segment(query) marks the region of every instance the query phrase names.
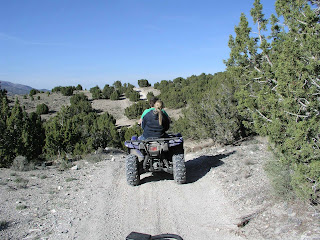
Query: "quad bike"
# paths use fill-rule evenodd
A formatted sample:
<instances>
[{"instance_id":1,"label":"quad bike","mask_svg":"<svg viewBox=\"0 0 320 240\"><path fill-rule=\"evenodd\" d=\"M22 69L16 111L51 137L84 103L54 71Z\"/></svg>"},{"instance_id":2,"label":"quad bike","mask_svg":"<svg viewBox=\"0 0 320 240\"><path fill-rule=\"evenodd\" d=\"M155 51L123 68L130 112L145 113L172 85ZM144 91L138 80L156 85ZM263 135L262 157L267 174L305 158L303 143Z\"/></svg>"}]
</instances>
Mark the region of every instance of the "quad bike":
<instances>
[{"instance_id":1,"label":"quad bike","mask_svg":"<svg viewBox=\"0 0 320 240\"><path fill-rule=\"evenodd\" d=\"M128 149L129 154L126 159L126 175L128 184L134 186L138 185L140 181L140 174L148 172L158 172L163 171L168 173L173 174L174 181L179 184L182 184L186 182L186 169L184 159L183 139L180 133L175 135L170 135L166 138L149 138L145 140L138 140L136 136L133 136L130 141L125 141L125 145Z\"/></svg>"},{"instance_id":2,"label":"quad bike","mask_svg":"<svg viewBox=\"0 0 320 240\"><path fill-rule=\"evenodd\" d=\"M126 240L151 240L155 239L162 240L171 240L169 239L183 240L179 235L171 234L164 234L152 236L148 234L140 233L136 232L132 232L127 236Z\"/></svg>"}]
</instances>

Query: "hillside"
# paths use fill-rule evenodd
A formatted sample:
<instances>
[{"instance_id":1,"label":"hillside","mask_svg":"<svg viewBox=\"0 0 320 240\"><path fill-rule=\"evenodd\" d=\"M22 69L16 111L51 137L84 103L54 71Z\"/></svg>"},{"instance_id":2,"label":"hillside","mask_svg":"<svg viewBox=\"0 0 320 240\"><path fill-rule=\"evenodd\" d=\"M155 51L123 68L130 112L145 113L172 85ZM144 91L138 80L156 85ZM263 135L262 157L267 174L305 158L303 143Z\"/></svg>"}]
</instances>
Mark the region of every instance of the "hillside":
<instances>
[{"instance_id":1,"label":"hillside","mask_svg":"<svg viewBox=\"0 0 320 240\"><path fill-rule=\"evenodd\" d=\"M30 90L34 88L26 85L18 84L17 84L6 81L0 80L0 83L1 89L6 89L9 95L13 96L14 95L20 95L29 94ZM49 91L44 89L40 91Z\"/></svg>"},{"instance_id":2,"label":"hillside","mask_svg":"<svg viewBox=\"0 0 320 240\"><path fill-rule=\"evenodd\" d=\"M28 96L26 99L23 95L10 96L11 101L11 105L13 105L16 97L18 99L22 106L24 106L26 111L30 113L36 110L37 105L44 103L49 107L49 114L41 115L42 119L48 119L56 115L62 106L70 106L70 96L64 96L60 93L50 93L49 95L46 93L38 93L33 96L34 101ZM136 123L138 120L131 120L127 118L124 114L124 110L128 107L134 103L124 97L119 100L114 101L109 99L105 99L93 100L92 95L89 91L82 90L84 91L76 91L73 93L83 93L87 96L91 103L93 108L102 114L103 113L107 112L114 116L117 121L116 124L119 126L130 126ZM136 88L135 90L139 92L141 96L141 100L146 100L146 96L148 92L154 92L155 96L159 94L159 91L151 87L145 88ZM181 110L167 109L166 110L173 119L177 119L181 113Z\"/></svg>"}]
</instances>

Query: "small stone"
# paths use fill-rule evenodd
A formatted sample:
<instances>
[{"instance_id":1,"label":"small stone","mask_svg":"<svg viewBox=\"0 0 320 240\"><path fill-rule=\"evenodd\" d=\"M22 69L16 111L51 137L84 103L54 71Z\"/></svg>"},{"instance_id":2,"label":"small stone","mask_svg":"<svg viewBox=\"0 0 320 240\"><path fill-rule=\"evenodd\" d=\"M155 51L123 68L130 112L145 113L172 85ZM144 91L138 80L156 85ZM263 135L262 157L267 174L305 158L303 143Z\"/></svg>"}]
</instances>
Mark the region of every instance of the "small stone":
<instances>
[{"instance_id":1,"label":"small stone","mask_svg":"<svg viewBox=\"0 0 320 240\"><path fill-rule=\"evenodd\" d=\"M79 169L78 165L74 165L76 166L71 167L71 170L78 170Z\"/></svg>"}]
</instances>

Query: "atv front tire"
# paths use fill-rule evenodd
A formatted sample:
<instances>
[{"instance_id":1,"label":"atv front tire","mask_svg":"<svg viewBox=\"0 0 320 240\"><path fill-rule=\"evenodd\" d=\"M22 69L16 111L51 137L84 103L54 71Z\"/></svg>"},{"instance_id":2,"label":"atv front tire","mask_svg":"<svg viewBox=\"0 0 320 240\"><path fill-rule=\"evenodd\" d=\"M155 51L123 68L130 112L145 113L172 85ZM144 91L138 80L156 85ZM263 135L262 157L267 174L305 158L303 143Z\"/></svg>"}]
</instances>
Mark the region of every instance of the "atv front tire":
<instances>
[{"instance_id":1,"label":"atv front tire","mask_svg":"<svg viewBox=\"0 0 320 240\"><path fill-rule=\"evenodd\" d=\"M126 157L126 173L127 183L130 185L135 186L139 184L140 180L139 170L138 161L138 157L135 155L131 154Z\"/></svg>"},{"instance_id":2,"label":"atv front tire","mask_svg":"<svg viewBox=\"0 0 320 240\"><path fill-rule=\"evenodd\" d=\"M184 154L177 154L172 156L173 168L173 175L175 182L179 184L183 184L186 183L186 168L184 160Z\"/></svg>"}]
</instances>

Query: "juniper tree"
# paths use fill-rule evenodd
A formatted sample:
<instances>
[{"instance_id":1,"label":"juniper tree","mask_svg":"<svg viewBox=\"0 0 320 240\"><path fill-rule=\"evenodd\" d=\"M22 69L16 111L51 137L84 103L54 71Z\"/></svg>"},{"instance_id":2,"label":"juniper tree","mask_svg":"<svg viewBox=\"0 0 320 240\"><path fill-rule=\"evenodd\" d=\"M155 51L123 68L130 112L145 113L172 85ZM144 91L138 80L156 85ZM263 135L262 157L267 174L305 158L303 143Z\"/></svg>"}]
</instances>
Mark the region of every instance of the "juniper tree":
<instances>
[{"instance_id":1,"label":"juniper tree","mask_svg":"<svg viewBox=\"0 0 320 240\"><path fill-rule=\"evenodd\" d=\"M102 94L103 98L108 99L110 99L111 95L114 91L114 87L112 86L108 86L110 85L106 84L103 89L102 92Z\"/></svg>"},{"instance_id":2,"label":"juniper tree","mask_svg":"<svg viewBox=\"0 0 320 240\"><path fill-rule=\"evenodd\" d=\"M319 102L320 81L319 77L320 65L319 54L320 50L319 25L319 8L313 8L312 2L281 0L276 1L276 11L279 17L283 17L283 23L273 14L270 19L271 29L269 37L264 35L267 29L267 21L262 13L262 6L259 0L255 0L251 14L253 21L257 26L257 32L253 32L248 26L248 22L244 14L241 15L239 25L235 28L236 38L230 37L229 46L231 50L230 57L226 62L228 72L230 72L239 86L236 92L239 108L248 125L253 124L254 130L261 134L268 135L282 157L282 161L290 165L294 173L292 177L292 183L296 191L302 195L307 196L311 195L315 196L316 192L308 182L312 181L315 189L319 189L320 173L319 163L320 151Z\"/></svg>"},{"instance_id":3,"label":"juniper tree","mask_svg":"<svg viewBox=\"0 0 320 240\"><path fill-rule=\"evenodd\" d=\"M91 88L90 87L90 92L92 95L92 99L100 99L102 94L102 92L100 88L98 87L100 86L96 86Z\"/></svg>"}]
</instances>

